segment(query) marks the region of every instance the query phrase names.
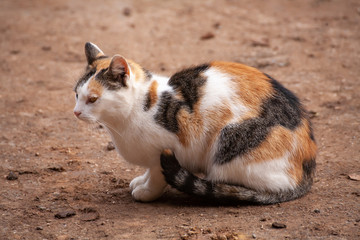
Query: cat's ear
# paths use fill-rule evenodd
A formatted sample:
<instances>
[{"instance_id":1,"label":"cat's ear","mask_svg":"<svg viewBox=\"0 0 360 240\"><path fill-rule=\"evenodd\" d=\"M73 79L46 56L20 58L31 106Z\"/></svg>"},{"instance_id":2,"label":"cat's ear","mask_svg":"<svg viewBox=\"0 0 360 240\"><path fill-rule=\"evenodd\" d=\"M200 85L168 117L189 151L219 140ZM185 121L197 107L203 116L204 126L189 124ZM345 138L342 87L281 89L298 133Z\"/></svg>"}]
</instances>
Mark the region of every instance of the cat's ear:
<instances>
[{"instance_id":1,"label":"cat's ear","mask_svg":"<svg viewBox=\"0 0 360 240\"><path fill-rule=\"evenodd\" d=\"M124 86L127 86L128 82L128 81L130 78L130 67L127 62L125 58L119 55L114 55L112 59L109 67L109 71L112 75L113 79L119 82Z\"/></svg>"},{"instance_id":2,"label":"cat's ear","mask_svg":"<svg viewBox=\"0 0 360 240\"><path fill-rule=\"evenodd\" d=\"M85 45L85 54L87 59L88 65L91 65L98 57L103 56L104 56L104 54L101 49L94 44L90 42L87 42Z\"/></svg>"}]
</instances>

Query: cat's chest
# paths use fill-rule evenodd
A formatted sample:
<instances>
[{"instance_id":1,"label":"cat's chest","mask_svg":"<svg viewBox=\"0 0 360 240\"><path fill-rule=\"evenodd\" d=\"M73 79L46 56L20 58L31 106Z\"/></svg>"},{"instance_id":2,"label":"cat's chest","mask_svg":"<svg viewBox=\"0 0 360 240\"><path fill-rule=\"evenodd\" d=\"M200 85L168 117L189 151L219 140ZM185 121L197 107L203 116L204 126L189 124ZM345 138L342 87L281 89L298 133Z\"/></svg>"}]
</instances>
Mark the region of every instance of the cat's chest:
<instances>
[{"instance_id":1,"label":"cat's chest","mask_svg":"<svg viewBox=\"0 0 360 240\"><path fill-rule=\"evenodd\" d=\"M138 125L136 126L129 126L125 129L115 131L115 129L108 129L116 148L119 154L127 161L137 165L148 166L150 161L151 162L159 160L161 152L164 148L172 148L171 144L175 141L175 137L160 128L156 126L148 126L144 123L143 126Z\"/></svg>"}]
</instances>

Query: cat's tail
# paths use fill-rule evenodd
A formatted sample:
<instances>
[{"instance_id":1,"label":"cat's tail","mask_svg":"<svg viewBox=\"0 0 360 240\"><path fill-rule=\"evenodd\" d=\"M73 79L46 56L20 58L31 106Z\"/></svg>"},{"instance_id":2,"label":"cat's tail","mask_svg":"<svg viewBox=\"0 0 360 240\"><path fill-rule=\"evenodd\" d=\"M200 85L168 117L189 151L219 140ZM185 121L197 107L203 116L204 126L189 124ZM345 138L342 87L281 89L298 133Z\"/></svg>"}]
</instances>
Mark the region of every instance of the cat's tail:
<instances>
[{"instance_id":1,"label":"cat's tail","mask_svg":"<svg viewBox=\"0 0 360 240\"><path fill-rule=\"evenodd\" d=\"M305 174L306 170L304 172L303 181L293 190L275 192L259 191L246 188L241 186L222 183L215 183L198 177L181 167L174 155L169 151L164 151L161 156L161 164L166 181L169 185L180 191L188 194L215 200L234 203L243 202L248 202L260 204L271 204L288 201L301 197L309 191L311 187L313 170L312 169L310 175ZM307 166L313 169L314 169L314 166ZM316 164L314 160L312 164Z\"/></svg>"}]
</instances>

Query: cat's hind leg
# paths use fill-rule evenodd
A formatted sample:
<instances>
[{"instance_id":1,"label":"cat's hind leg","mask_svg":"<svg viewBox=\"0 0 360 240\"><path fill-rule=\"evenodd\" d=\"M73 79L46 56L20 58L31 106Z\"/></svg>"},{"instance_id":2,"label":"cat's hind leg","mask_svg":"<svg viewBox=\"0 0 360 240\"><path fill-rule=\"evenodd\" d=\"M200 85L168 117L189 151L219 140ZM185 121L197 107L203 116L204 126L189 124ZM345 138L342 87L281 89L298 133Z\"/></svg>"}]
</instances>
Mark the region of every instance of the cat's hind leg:
<instances>
[{"instance_id":1,"label":"cat's hind leg","mask_svg":"<svg viewBox=\"0 0 360 240\"><path fill-rule=\"evenodd\" d=\"M162 167L159 166L155 167L149 168L145 174L136 178L131 182L130 187L132 190L132 195L135 200L143 202L147 202L155 200L161 196L167 184L165 181L164 176L162 173Z\"/></svg>"}]
</instances>

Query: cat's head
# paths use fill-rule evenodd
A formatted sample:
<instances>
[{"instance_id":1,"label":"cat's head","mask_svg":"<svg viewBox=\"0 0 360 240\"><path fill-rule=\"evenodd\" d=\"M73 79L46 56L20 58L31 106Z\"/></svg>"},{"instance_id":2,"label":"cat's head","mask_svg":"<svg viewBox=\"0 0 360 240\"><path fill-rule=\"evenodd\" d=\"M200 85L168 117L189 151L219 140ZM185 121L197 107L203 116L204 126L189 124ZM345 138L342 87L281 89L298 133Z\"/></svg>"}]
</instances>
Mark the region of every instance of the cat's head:
<instances>
[{"instance_id":1,"label":"cat's head","mask_svg":"<svg viewBox=\"0 0 360 240\"><path fill-rule=\"evenodd\" d=\"M74 89L76 97L76 104L74 110L75 117L88 122L93 122L98 121L103 122L110 121L110 118L115 116L119 119L128 117L131 111L135 98L133 89L135 76L127 60L118 54L112 57L106 56L96 45L89 42L85 44L85 52L87 60L87 65L85 74L80 78L76 84Z\"/></svg>"}]
</instances>

